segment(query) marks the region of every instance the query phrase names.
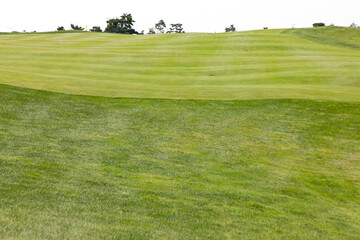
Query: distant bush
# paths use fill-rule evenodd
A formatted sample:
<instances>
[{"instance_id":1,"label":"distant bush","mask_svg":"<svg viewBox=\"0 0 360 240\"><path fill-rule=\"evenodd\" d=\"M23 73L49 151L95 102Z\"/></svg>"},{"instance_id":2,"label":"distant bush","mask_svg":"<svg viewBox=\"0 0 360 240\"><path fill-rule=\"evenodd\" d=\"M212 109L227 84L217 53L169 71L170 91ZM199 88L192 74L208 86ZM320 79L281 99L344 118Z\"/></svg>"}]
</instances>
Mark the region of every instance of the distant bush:
<instances>
[{"instance_id":1,"label":"distant bush","mask_svg":"<svg viewBox=\"0 0 360 240\"><path fill-rule=\"evenodd\" d=\"M155 32L154 28L149 28L149 30L147 34L155 34Z\"/></svg>"},{"instance_id":2,"label":"distant bush","mask_svg":"<svg viewBox=\"0 0 360 240\"><path fill-rule=\"evenodd\" d=\"M236 30L236 29L233 24L231 25L229 26L231 27L226 27L225 30L225 32L235 32Z\"/></svg>"},{"instance_id":3,"label":"distant bush","mask_svg":"<svg viewBox=\"0 0 360 240\"><path fill-rule=\"evenodd\" d=\"M358 24L353 23L348 27L355 28L359 27L356 25Z\"/></svg>"},{"instance_id":4,"label":"distant bush","mask_svg":"<svg viewBox=\"0 0 360 240\"><path fill-rule=\"evenodd\" d=\"M267 27L262 28L265 30L269 28Z\"/></svg>"},{"instance_id":5,"label":"distant bush","mask_svg":"<svg viewBox=\"0 0 360 240\"><path fill-rule=\"evenodd\" d=\"M57 31L65 31L65 30L63 26L59 26L57 29Z\"/></svg>"},{"instance_id":6,"label":"distant bush","mask_svg":"<svg viewBox=\"0 0 360 240\"><path fill-rule=\"evenodd\" d=\"M92 32L102 32L102 29L98 26L93 26L93 28L89 30Z\"/></svg>"},{"instance_id":7,"label":"distant bush","mask_svg":"<svg viewBox=\"0 0 360 240\"><path fill-rule=\"evenodd\" d=\"M324 27L325 25L325 23L315 23L314 22L313 27Z\"/></svg>"},{"instance_id":8,"label":"distant bush","mask_svg":"<svg viewBox=\"0 0 360 240\"><path fill-rule=\"evenodd\" d=\"M83 28L82 27L77 25L71 24L71 28L74 30L79 30L83 31L85 29Z\"/></svg>"},{"instance_id":9,"label":"distant bush","mask_svg":"<svg viewBox=\"0 0 360 240\"><path fill-rule=\"evenodd\" d=\"M184 24L178 23L176 24L170 24L171 26L169 30L168 29L167 33L185 33L185 30L184 32L182 25Z\"/></svg>"}]
</instances>

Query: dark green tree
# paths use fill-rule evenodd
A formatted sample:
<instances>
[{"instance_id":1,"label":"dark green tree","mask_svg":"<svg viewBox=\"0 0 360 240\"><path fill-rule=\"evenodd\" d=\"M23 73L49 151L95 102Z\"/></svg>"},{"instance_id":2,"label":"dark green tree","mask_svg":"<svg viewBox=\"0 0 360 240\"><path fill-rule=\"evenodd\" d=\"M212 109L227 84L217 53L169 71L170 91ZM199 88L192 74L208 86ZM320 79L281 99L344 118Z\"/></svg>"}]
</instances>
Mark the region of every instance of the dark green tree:
<instances>
[{"instance_id":1,"label":"dark green tree","mask_svg":"<svg viewBox=\"0 0 360 240\"><path fill-rule=\"evenodd\" d=\"M57 31L65 31L65 30L63 26L59 26L57 29Z\"/></svg>"},{"instance_id":2,"label":"dark green tree","mask_svg":"<svg viewBox=\"0 0 360 240\"><path fill-rule=\"evenodd\" d=\"M137 34L137 32L132 27L135 21L134 22L132 15L130 14L126 14L125 12L120 18L116 18L107 20L107 26L105 30L105 32L115 33L128 34Z\"/></svg>"},{"instance_id":3,"label":"dark green tree","mask_svg":"<svg viewBox=\"0 0 360 240\"><path fill-rule=\"evenodd\" d=\"M73 30L78 30L82 31L85 29L83 28L82 27L77 25L72 24L70 25Z\"/></svg>"},{"instance_id":4,"label":"dark green tree","mask_svg":"<svg viewBox=\"0 0 360 240\"><path fill-rule=\"evenodd\" d=\"M230 26L231 27L226 27L225 30L225 32L235 32L236 30L236 29L232 23Z\"/></svg>"},{"instance_id":5,"label":"dark green tree","mask_svg":"<svg viewBox=\"0 0 360 240\"><path fill-rule=\"evenodd\" d=\"M169 30L169 31L166 32L168 33L185 33L185 31L183 29L182 24L178 23L176 24L171 24L171 26Z\"/></svg>"},{"instance_id":6,"label":"dark green tree","mask_svg":"<svg viewBox=\"0 0 360 240\"><path fill-rule=\"evenodd\" d=\"M101 28L98 26L93 26L93 28L89 30L92 32L102 32Z\"/></svg>"},{"instance_id":7,"label":"dark green tree","mask_svg":"<svg viewBox=\"0 0 360 240\"><path fill-rule=\"evenodd\" d=\"M154 28L149 28L148 34L155 34L155 32Z\"/></svg>"},{"instance_id":8,"label":"dark green tree","mask_svg":"<svg viewBox=\"0 0 360 240\"><path fill-rule=\"evenodd\" d=\"M166 28L166 24L165 24L164 20L160 20L159 22L155 24L155 29L156 29L158 33L164 33Z\"/></svg>"}]
</instances>

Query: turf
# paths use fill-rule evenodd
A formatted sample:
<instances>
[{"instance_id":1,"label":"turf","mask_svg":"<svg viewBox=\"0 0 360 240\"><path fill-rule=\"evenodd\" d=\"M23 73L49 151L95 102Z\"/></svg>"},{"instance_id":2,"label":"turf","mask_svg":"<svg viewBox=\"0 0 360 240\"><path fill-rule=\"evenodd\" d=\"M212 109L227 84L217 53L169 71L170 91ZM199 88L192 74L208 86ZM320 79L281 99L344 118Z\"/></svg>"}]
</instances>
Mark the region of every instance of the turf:
<instances>
[{"instance_id":1,"label":"turf","mask_svg":"<svg viewBox=\"0 0 360 240\"><path fill-rule=\"evenodd\" d=\"M288 29L282 33L292 34L322 43L330 44L335 46L339 46L357 49L360 49L360 28L349 28L330 26L332 27L317 27L310 29Z\"/></svg>"},{"instance_id":2,"label":"turf","mask_svg":"<svg viewBox=\"0 0 360 240\"><path fill-rule=\"evenodd\" d=\"M360 114L358 66L359 52L356 48L307 38L291 31L272 30L227 34L198 34L143 36L128 36L88 33L0 34L0 56L0 88L0 239L327 239L359 239L360 232ZM220 44L225 39L222 50L212 48L214 43ZM294 59L302 63L295 72ZM206 76L210 71L215 77L213 82ZM207 59L207 67L202 63Z\"/></svg>"},{"instance_id":3,"label":"turf","mask_svg":"<svg viewBox=\"0 0 360 240\"><path fill-rule=\"evenodd\" d=\"M26 239L116 239L283 239L355 239L360 233L359 159L360 153L360 103L321 102L309 100L272 100L216 101L129 99L114 99L74 96L1 86L0 91L0 167L0 237Z\"/></svg>"},{"instance_id":4,"label":"turf","mask_svg":"<svg viewBox=\"0 0 360 240\"><path fill-rule=\"evenodd\" d=\"M41 34L8 34L0 35L0 83L66 93L114 97L169 98L196 99L272 99L287 98L360 101L360 51L319 43L291 34L281 34L284 30L267 30L232 33L212 34L173 34L134 36L128 36L100 33L75 33Z\"/></svg>"}]
</instances>

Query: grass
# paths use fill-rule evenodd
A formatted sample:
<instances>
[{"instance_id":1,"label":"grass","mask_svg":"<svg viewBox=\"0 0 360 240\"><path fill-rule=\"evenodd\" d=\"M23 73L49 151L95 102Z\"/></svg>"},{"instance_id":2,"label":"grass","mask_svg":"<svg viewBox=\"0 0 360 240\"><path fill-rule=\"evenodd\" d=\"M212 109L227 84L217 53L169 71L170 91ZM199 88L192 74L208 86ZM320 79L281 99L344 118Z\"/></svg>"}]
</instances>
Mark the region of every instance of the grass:
<instances>
[{"instance_id":1,"label":"grass","mask_svg":"<svg viewBox=\"0 0 360 240\"><path fill-rule=\"evenodd\" d=\"M130 99L115 99L74 96L1 86L0 123L1 168L0 199L0 237L5 238L40 239L92 238L175 239L260 239L355 239L360 233L359 159L360 155L360 103L319 102L308 100L271 100L215 101Z\"/></svg>"},{"instance_id":2,"label":"grass","mask_svg":"<svg viewBox=\"0 0 360 240\"><path fill-rule=\"evenodd\" d=\"M357 70L359 50L338 45L330 45L303 39L291 34L281 34L282 30L272 30L229 34L195 34L151 36L124 36L88 33L28 34L0 35L1 61L0 93L0 239L327 239L358 239L360 234L360 110ZM292 69L294 62L287 63L285 59L303 61L298 72ZM241 80L238 85L227 85L232 79L230 71ZM221 75L211 84L206 75L210 72ZM220 43L225 38L224 49L211 48L213 42ZM335 70L345 74L334 81ZM316 76L311 74L314 64L319 68ZM125 69L137 72L131 80L125 78L133 74ZM249 56L239 54L247 47ZM239 73L245 69L249 72L243 76ZM107 50L100 50L100 46L108 46ZM274 81L287 75L283 81ZM19 86L37 88L42 90L24 88ZM202 64L207 58L209 65Z\"/></svg>"},{"instance_id":3,"label":"grass","mask_svg":"<svg viewBox=\"0 0 360 240\"><path fill-rule=\"evenodd\" d=\"M360 49L360 28L349 28L330 26L332 27L317 27L310 29L289 29L283 32L284 33L291 34L299 36L322 43L330 44L335 46L339 46L357 49Z\"/></svg>"},{"instance_id":4,"label":"grass","mask_svg":"<svg viewBox=\"0 0 360 240\"><path fill-rule=\"evenodd\" d=\"M232 33L212 34L177 34L129 36L101 33L74 33L40 34L14 34L0 35L0 83L66 93L113 97L123 97L193 99L216 99L220 100L253 99L270 99L289 98L356 101L360 101L360 51L329 45L325 45L289 34L281 34L284 30L268 30Z\"/></svg>"}]
</instances>

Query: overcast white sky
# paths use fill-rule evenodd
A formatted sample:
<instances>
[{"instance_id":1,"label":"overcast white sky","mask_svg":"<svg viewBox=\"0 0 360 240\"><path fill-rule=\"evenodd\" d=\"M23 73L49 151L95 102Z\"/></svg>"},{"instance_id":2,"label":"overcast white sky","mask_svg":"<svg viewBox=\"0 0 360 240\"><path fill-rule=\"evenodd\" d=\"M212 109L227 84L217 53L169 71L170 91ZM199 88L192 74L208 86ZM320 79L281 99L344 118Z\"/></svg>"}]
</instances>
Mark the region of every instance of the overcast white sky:
<instances>
[{"instance_id":1,"label":"overcast white sky","mask_svg":"<svg viewBox=\"0 0 360 240\"><path fill-rule=\"evenodd\" d=\"M118 17L123 13L131 13L136 21L134 26L137 31L145 30L146 33L158 20L164 19L168 26L172 23L182 23L186 32L223 32L224 28L233 23L238 30L260 29L265 26L273 28L307 27L311 27L312 23L317 22L333 23L339 26L348 26L353 22L360 24L360 0L343 0L339 1L331 0L221 0L217 1L211 0L180 0L176 1L166 0L103 0L99 1L79 0L0 0L0 31L54 31L59 25L69 29L71 23L84 26L100 26L104 29L108 18Z\"/></svg>"}]
</instances>

